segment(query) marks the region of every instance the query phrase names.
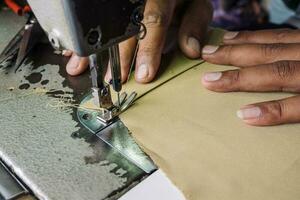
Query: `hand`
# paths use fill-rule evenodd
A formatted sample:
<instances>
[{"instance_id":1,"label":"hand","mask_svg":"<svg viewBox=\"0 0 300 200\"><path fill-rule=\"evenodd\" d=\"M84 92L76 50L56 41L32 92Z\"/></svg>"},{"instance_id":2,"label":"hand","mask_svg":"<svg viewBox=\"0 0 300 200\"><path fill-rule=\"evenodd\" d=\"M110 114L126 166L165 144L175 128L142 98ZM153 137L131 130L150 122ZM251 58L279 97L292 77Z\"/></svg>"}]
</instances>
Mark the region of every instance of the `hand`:
<instances>
[{"instance_id":1,"label":"hand","mask_svg":"<svg viewBox=\"0 0 300 200\"><path fill-rule=\"evenodd\" d=\"M147 35L140 43L136 58L135 77L136 81L140 83L148 83L154 79L160 65L162 52L165 45L167 31L171 23L180 15L176 11L188 0L148 0L146 4L144 15L144 23L147 29ZM191 58L199 58L201 53L201 44L206 34L208 25L210 22L212 15L212 9L208 0L189 0L188 6L180 20L179 34L179 44L184 54ZM122 80L124 83L127 79L133 57L135 48L137 42L135 38L132 38L120 44L120 52ZM67 66L67 72L71 75L77 75L83 72L87 68L88 62L88 58L80 58L74 54L73 54ZM111 76L108 72L105 80L110 80ZM65 55L70 56L71 52Z\"/></svg>"},{"instance_id":2,"label":"hand","mask_svg":"<svg viewBox=\"0 0 300 200\"><path fill-rule=\"evenodd\" d=\"M251 32L227 32L224 37L223 46L207 46L203 48L203 59L209 62L217 64L238 66L240 69L221 72L214 72L205 74L202 80L203 85L210 90L218 92L235 92L239 91L256 92L267 92L274 91L300 93L300 30L295 30L282 29L278 30L267 30ZM239 110L237 114L242 119L248 124L260 126L284 124L289 123L296 123L300 122L300 95L290 98L248 105Z\"/></svg>"}]
</instances>

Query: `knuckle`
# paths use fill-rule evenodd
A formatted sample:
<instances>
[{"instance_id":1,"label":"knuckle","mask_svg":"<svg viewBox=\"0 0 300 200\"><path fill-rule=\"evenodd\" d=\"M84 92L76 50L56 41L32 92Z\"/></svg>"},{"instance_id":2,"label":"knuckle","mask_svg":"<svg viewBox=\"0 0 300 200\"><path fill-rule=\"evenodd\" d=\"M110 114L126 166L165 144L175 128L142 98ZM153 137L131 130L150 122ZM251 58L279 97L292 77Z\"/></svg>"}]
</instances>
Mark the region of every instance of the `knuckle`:
<instances>
[{"instance_id":1,"label":"knuckle","mask_svg":"<svg viewBox=\"0 0 300 200\"><path fill-rule=\"evenodd\" d=\"M274 101L270 103L268 108L268 112L270 115L270 120L276 123L277 122L283 121L282 120L284 116L285 108L286 107L284 103L281 101Z\"/></svg>"},{"instance_id":2,"label":"knuckle","mask_svg":"<svg viewBox=\"0 0 300 200\"><path fill-rule=\"evenodd\" d=\"M145 55L150 55L154 54L158 52L158 48L156 46L152 45L153 46L148 45L146 46L141 47L141 48L138 53L140 56L140 54Z\"/></svg>"},{"instance_id":3,"label":"knuckle","mask_svg":"<svg viewBox=\"0 0 300 200\"><path fill-rule=\"evenodd\" d=\"M241 32L240 32L238 36L239 38L240 39L244 41L251 42L252 42L253 38L255 35L256 34L254 34L250 31L243 31Z\"/></svg>"},{"instance_id":4,"label":"knuckle","mask_svg":"<svg viewBox=\"0 0 300 200\"><path fill-rule=\"evenodd\" d=\"M238 70L233 70L235 71L231 71L233 72L232 75L231 84L235 84L239 83L240 79L240 71Z\"/></svg>"},{"instance_id":5,"label":"knuckle","mask_svg":"<svg viewBox=\"0 0 300 200\"><path fill-rule=\"evenodd\" d=\"M284 81L289 79L293 76L295 72L297 67L295 62L285 61L280 61L282 62L278 62L274 63L273 72L276 78Z\"/></svg>"},{"instance_id":6,"label":"knuckle","mask_svg":"<svg viewBox=\"0 0 300 200\"><path fill-rule=\"evenodd\" d=\"M240 86L241 88L240 82L241 74L240 70L232 70L227 72L229 76L229 78L227 82L226 80L222 86L222 88L226 88L236 92L237 92L241 90Z\"/></svg>"},{"instance_id":7,"label":"knuckle","mask_svg":"<svg viewBox=\"0 0 300 200\"><path fill-rule=\"evenodd\" d=\"M291 29L280 29L282 30L277 30L279 31L275 32L275 40L279 42L285 40L290 33L291 31Z\"/></svg>"},{"instance_id":8,"label":"knuckle","mask_svg":"<svg viewBox=\"0 0 300 200\"><path fill-rule=\"evenodd\" d=\"M227 61L231 62L233 53L233 46L232 45L228 45L223 47L224 57Z\"/></svg>"},{"instance_id":9,"label":"knuckle","mask_svg":"<svg viewBox=\"0 0 300 200\"><path fill-rule=\"evenodd\" d=\"M266 58L273 58L275 56L279 55L282 51L284 47L282 44L262 44L261 46L260 44L260 49L262 56L264 56Z\"/></svg>"},{"instance_id":10,"label":"knuckle","mask_svg":"<svg viewBox=\"0 0 300 200\"><path fill-rule=\"evenodd\" d=\"M145 25L149 28L163 27L167 26L169 21L169 17L168 17L167 13L165 13L157 11L149 11L144 14L144 21L143 21Z\"/></svg>"}]
</instances>

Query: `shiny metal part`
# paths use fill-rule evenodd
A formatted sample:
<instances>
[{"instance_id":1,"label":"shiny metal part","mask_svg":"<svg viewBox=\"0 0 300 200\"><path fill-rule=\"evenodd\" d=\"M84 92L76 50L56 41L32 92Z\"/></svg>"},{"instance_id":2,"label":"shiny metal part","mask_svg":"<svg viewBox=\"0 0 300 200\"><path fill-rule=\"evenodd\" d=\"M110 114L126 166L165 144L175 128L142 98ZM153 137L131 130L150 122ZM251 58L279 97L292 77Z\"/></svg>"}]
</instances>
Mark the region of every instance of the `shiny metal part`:
<instances>
[{"instance_id":1,"label":"shiny metal part","mask_svg":"<svg viewBox=\"0 0 300 200\"><path fill-rule=\"evenodd\" d=\"M12 65L12 63L16 60L18 53L21 41L22 41L23 36L25 29L25 27L23 27L13 38L4 49L4 50L0 55L0 66L6 67Z\"/></svg>"},{"instance_id":2,"label":"shiny metal part","mask_svg":"<svg viewBox=\"0 0 300 200\"><path fill-rule=\"evenodd\" d=\"M131 93L129 97L125 100L125 102L121 104L121 112L123 112L129 108L133 103L136 97L137 97L137 93L136 92L132 92L134 93Z\"/></svg>"},{"instance_id":3,"label":"shiny metal part","mask_svg":"<svg viewBox=\"0 0 300 200\"><path fill-rule=\"evenodd\" d=\"M121 75L120 55L119 52L119 45L117 44L112 46L108 49L109 53L109 58L111 69L112 83L111 83L113 88L116 92L120 92L122 88Z\"/></svg>"},{"instance_id":4,"label":"shiny metal part","mask_svg":"<svg viewBox=\"0 0 300 200\"><path fill-rule=\"evenodd\" d=\"M110 89L109 85L104 82L104 71L103 67L98 65L98 59L96 54L91 54L93 55L89 56L90 68L92 83L93 88L92 86L93 93L92 93L95 105L108 111L114 106L112 102L111 97Z\"/></svg>"},{"instance_id":5,"label":"shiny metal part","mask_svg":"<svg viewBox=\"0 0 300 200\"><path fill-rule=\"evenodd\" d=\"M131 94L126 100L127 94L119 95L122 88L121 77L121 73L119 55L119 50L118 45L114 45L109 51L111 68L112 72L112 84L113 90L117 92L117 101L114 105L112 102L110 86L104 81L104 68L98 64L98 59L96 54L92 54L89 58L92 83L92 96L94 104L102 110L98 114L98 118L105 123L109 123L111 121L116 117L123 111L129 107L136 97L136 93Z\"/></svg>"},{"instance_id":6,"label":"shiny metal part","mask_svg":"<svg viewBox=\"0 0 300 200\"><path fill-rule=\"evenodd\" d=\"M87 118L86 116L88 115L92 115L99 120L106 126L108 124L116 118L124 111L130 107L133 103L137 94L138 93L133 92L128 96L126 92L122 92L120 95L119 100L116 100L118 101L114 103L116 104L109 109L106 109L99 107L99 109L95 112L90 113L88 109L86 109L81 106L80 105L81 109L85 110L86 114L85 116L81 116L78 117L81 118ZM86 102L91 100L95 101L95 97L98 101L99 96L97 95L98 93L95 94L94 88L92 88L92 91L82 100L81 105L85 104ZM118 105L120 102L120 106Z\"/></svg>"},{"instance_id":7,"label":"shiny metal part","mask_svg":"<svg viewBox=\"0 0 300 200\"><path fill-rule=\"evenodd\" d=\"M97 107L102 109L102 112L99 112L99 119L105 123L106 123L113 119L116 115L116 111L112 102L110 90L110 86L104 82L104 74L102 66L99 67L98 63L98 59L96 54L91 54L93 55L89 56L90 70L92 82L92 91L91 95L92 95L93 102Z\"/></svg>"},{"instance_id":8,"label":"shiny metal part","mask_svg":"<svg viewBox=\"0 0 300 200\"><path fill-rule=\"evenodd\" d=\"M101 131L97 133L97 136L113 148L117 150L127 159L133 163L138 167L147 173L151 173L153 171L157 168L154 164L152 160L146 155L136 143L130 134L128 128L124 125L122 121L118 120L116 122L112 123L112 124Z\"/></svg>"},{"instance_id":9,"label":"shiny metal part","mask_svg":"<svg viewBox=\"0 0 300 200\"><path fill-rule=\"evenodd\" d=\"M8 67L9 66L16 65L17 68L22 64L26 57L43 36L44 33L43 33L41 28L38 23L37 23L35 18L30 18L27 23L13 38L5 48L3 52L0 55L0 66Z\"/></svg>"},{"instance_id":10,"label":"shiny metal part","mask_svg":"<svg viewBox=\"0 0 300 200\"><path fill-rule=\"evenodd\" d=\"M28 49L31 35L32 35L32 32L34 24L27 24L26 26L25 24L25 29L23 37L19 47L18 56L16 61L16 65L19 66L20 66L23 61L28 53Z\"/></svg>"},{"instance_id":11,"label":"shiny metal part","mask_svg":"<svg viewBox=\"0 0 300 200\"><path fill-rule=\"evenodd\" d=\"M111 81L112 86L115 92L116 90L117 94L118 102L118 107L122 106L121 105L120 100L120 95L119 93L122 89L121 71L120 58L119 49L119 45L117 44L115 44L108 49L109 54L109 58L111 73L112 80Z\"/></svg>"},{"instance_id":12,"label":"shiny metal part","mask_svg":"<svg viewBox=\"0 0 300 200\"><path fill-rule=\"evenodd\" d=\"M1 196L4 200L9 200L14 199L19 196L25 194L29 192L25 189L25 188L15 177L1 161L0 162L0 198L1 200Z\"/></svg>"},{"instance_id":13,"label":"shiny metal part","mask_svg":"<svg viewBox=\"0 0 300 200\"><path fill-rule=\"evenodd\" d=\"M28 21L26 25L25 25L23 37L19 47L18 56L15 64L17 67L21 66L24 61L26 57L30 52L42 38L44 35L44 33L41 28L37 21L34 17L31 17Z\"/></svg>"},{"instance_id":14,"label":"shiny metal part","mask_svg":"<svg viewBox=\"0 0 300 200\"><path fill-rule=\"evenodd\" d=\"M102 68L98 66L98 59L96 54L93 54L89 56L89 61L91 76L92 82L92 86L96 88L103 87L103 81L102 77L104 76L104 72ZM101 58L100 61L101 63Z\"/></svg>"},{"instance_id":15,"label":"shiny metal part","mask_svg":"<svg viewBox=\"0 0 300 200\"><path fill-rule=\"evenodd\" d=\"M120 93L118 91L117 95L117 99L119 100L117 100L118 104L118 107L122 107L121 106Z\"/></svg>"},{"instance_id":16,"label":"shiny metal part","mask_svg":"<svg viewBox=\"0 0 300 200\"><path fill-rule=\"evenodd\" d=\"M88 110L84 108L80 105L77 111L77 116L81 124L90 131L98 136L99 138L122 154L128 160L147 173L150 173L157 168L156 167L153 162L140 148L135 142L131 136L126 126L122 123L118 117L115 117L112 121L104 122L101 117L98 117L103 115L103 111ZM136 95L135 92L129 95L123 92L120 96L121 108L117 114L118 115L122 112L130 107L135 99ZM92 100L92 94L89 94L82 100L81 105L84 105L88 101Z\"/></svg>"},{"instance_id":17,"label":"shiny metal part","mask_svg":"<svg viewBox=\"0 0 300 200\"><path fill-rule=\"evenodd\" d=\"M128 75L126 82L127 83L129 82L132 72L133 68L134 68L137 55L139 49L140 41L139 39L137 42L137 44L135 48L133 57L131 63Z\"/></svg>"},{"instance_id":18,"label":"shiny metal part","mask_svg":"<svg viewBox=\"0 0 300 200\"><path fill-rule=\"evenodd\" d=\"M127 97L127 93L126 92L122 92L119 96L118 102L115 103L115 105L118 105L119 102L121 106L125 101Z\"/></svg>"}]
</instances>

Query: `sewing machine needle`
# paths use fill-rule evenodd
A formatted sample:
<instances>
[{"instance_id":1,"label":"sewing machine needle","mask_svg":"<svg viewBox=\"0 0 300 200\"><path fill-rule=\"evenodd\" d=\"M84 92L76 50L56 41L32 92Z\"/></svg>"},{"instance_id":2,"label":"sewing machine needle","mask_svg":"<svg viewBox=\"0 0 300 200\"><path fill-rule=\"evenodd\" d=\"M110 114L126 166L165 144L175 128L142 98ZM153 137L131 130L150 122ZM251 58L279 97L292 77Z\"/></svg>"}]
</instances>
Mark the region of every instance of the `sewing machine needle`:
<instances>
[{"instance_id":1,"label":"sewing machine needle","mask_svg":"<svg viewBox=\"0 0 300 200\"><path fill-rule=\"evenodd\" d=\"M127 84L129 82L131 75L135 62L137 55L139 47L140 41L139 39L135 48L133 59L132 59L128 75L126 82Z\"/></svg>"},{"instance_id":2,"label":"sewing machine needle","mask_svg":"<svg viewBox=\"0 0 300 200\"><path fill-rule=\"evenodd\" d=\"M119 107L121 107L120 94L120 92L117 93L118 103Z\"/></svg>"}]
</instances>

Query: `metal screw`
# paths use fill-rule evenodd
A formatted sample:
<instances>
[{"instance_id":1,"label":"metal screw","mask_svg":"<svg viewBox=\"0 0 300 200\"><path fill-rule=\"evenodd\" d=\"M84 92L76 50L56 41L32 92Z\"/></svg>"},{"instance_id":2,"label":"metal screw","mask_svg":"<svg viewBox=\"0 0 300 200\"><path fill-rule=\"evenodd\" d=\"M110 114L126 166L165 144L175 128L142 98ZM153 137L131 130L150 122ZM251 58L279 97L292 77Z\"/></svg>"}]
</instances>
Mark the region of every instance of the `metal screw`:
<instances>
[{"instance_id":1,"label":"metal screw","mask_svg":"<svg viewBox=\"0 0 300 200\"><path fill-rule=\"evenodd\" d=\"M91 45L95 45L99 40L100 33L99 35L98 31L94 30L95 31L91 31L89 34L88 39L88 43Z\"/></svg>"},{"instance_id":2,"label":"metal screw","mask_svg":"<svg viewBox=\"0 0 300 200\"><path fill-rule=\"evenodd\" d=\"M83 115L82 118L87 121L90 120L91 120L92 116L89 114L87 113Z\"/></svg>"}]
</instances>

